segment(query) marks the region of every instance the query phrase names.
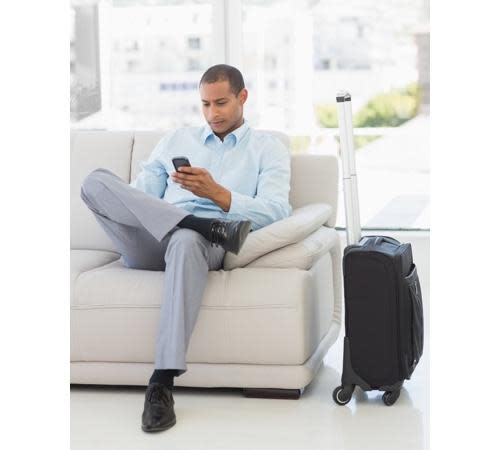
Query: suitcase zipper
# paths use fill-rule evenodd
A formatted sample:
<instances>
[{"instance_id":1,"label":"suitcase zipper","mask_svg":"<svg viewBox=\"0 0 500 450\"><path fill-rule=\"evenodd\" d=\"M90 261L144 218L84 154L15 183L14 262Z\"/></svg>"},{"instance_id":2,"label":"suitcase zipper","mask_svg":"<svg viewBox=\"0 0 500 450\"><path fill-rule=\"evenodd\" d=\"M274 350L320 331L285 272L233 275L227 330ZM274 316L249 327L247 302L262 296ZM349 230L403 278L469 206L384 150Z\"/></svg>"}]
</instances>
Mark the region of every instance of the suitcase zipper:
<instances>
[{"instance_id":1,"label":"suitcase zipper","mask_svg":"<svg viewBox=\"0 0 500 450\"><path fill-rule=\"evenodd\" d=\"M395 274L398 284L396 288L397 292L396 300L398 313L398 325L397 327L398 343L399 373L400 373L399 379L403 380L407 377L410 371L408 364L405 360L405 356L403 353L403 345L406 350L406 342L404 343L401 342L401 327L403 326L403 322L404 321L400 320L405 311L400 310L402 307L400 295L401 289L401 283L405 283L404 277L406 275L403 271L399 276L397 269L394 270ZM404 262L402 256L407 250L407 244L401 244L401 246L394 255L400 258L400 264L397 264L393 267L403 267ZM411 336L411 329L410 334Z\"/></svg>"},{"instance_id":2,"label":"suitcase zipper","mask_svg":"<svg viewBox=\"0 0 500 450\"><path fill-rule=\"evenodd\" d=\"M399 275L396 268L394 271L397 282L396 289L396 294L397 320L397 339L399 371L399 379L403 379L407 377L403 375L403 365L404 367L403 359L401 337L401 327L402 325L401 316L403 312L401 309L400 293L401 289L401 276L404 276L404 274ZM403 244L396 252L395 256L399 256L400 260L399 266L402 266L402 255L406 250ZM394 264L394 268L398 267L398 264Z\"/></svg>"}]
</instances>

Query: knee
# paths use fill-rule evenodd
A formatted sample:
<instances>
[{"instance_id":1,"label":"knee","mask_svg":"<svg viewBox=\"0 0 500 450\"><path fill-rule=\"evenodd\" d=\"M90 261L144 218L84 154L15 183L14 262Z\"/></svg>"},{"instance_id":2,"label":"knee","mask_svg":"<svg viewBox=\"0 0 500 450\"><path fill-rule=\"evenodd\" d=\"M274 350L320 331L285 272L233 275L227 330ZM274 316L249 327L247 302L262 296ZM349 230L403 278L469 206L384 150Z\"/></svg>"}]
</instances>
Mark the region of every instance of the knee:
<instances>
[{"instance_id":1,"label":"knee","mask_svg":"<svg viewBox=\"0 0 500 450\"><path fill-rule=\"evenodd\" d=\"M94 200L99 197L99 192L101 192L106 179L112 173L106 169L98 168L89 173L85 178L82 183L80 193L81 198L85 201Z\"/></svg>"},{"instance_id":2,"label":"knee","mask_svg":"<svg viewBox=\"0 0 500 450\"><path fill-rule=\"evenodd\" d=\"M205 254L207 251L203 236L197 232L193 230L185 228L180 228L172 234L165 253L165 257L167 260L168 255L174 252L188 255L186 254L200 253Z\"/></svg>"}]
</instances>

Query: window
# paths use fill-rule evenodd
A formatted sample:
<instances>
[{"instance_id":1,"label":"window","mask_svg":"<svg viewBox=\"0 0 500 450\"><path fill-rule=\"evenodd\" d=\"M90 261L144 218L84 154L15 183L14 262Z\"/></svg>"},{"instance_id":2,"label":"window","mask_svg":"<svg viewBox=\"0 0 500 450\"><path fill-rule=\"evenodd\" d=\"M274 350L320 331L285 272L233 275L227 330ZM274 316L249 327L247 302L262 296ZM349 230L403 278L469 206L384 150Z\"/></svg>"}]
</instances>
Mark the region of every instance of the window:
<instances>
[{"instance_id":1,"label":"window","mask_svg":"<svg viewBox=\"0 0 500 450\"><path fill-rule=\"evenodd\" d=\"M71 39L72 106L72 127L77 128L139 129L164 129L201 123L202 117L199 107L198 81L204 70L213 63L213 2L194 0L177 1L173 0L142 1L136 0L108 0L94 1L72 0L72 15L75 26ZM187 112L179 114L183 109Z\"/></svg>"},{"instance_id":2,"label":"window","mask_svg":"<svg viewBox=\"0 0 500 450\"><path fill-rule=\"evenodd\" d=\"M306 2L242 0L243 19L242 66L246 78L253 88L247 111L248 120L257 127L280 129L292 136L292 151L323 153L338 152L336 97L338 91L345 89L352 93L362 227L367 228L429 229L429 147L428 0L409 0L369 2L362 0L319 0ZM344 227L343 198L339 205L338 224Z\"/></svg>"},{"instance_id":3,"label":"window","mask_svg":"<svg viewBox=\"0 0 500 450\"><path fill-rule=\"evenodd\" d=\"M250 94L244 115L253 127L280 130L292 136L292 152L339 153L335 94L343 88L352 93L361 216L363 228L429 229L429 0L381 0L377 2L362 0L97 0L72 0L71 71L71 121L74 128L141 129L165 129L203 123L197 84L204 70L213 64L224 62L240 67ZM338 224L344 226L343 199L339 203Z\"/></svg>"},{"instance_id":4,"label":"window","mask_svg":"<svg viewBox=\"0 0 500 450\"><path fill-rule=\"evenodd\" d=\"M81 121L97 112L101 109L101 77L99 55L99 41L98 8L94 5L85 3L80 5L76 5L71 11L70 22L71 26L70 47L70 100L71 120L76 121Z\"/></svg>"}]
</instances>

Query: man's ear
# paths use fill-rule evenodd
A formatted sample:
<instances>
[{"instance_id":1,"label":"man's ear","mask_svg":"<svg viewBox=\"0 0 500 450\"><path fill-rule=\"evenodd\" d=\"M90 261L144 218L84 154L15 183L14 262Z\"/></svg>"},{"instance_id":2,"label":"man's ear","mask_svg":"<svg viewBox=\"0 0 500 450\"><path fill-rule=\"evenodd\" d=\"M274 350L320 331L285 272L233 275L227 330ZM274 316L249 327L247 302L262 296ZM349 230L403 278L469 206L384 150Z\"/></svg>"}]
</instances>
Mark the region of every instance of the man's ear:
<instances>
[{"instance_id":1,"label":"man's ear","mask_svg":"<svg viewBox=\"0 0 500 450\"><path fill-rule=\"evenodd\" d=\"M243 105L246 101L248 97L248 90L245 88L243 88L238 95L239 102Z\"/></svg>"}]
</instances>

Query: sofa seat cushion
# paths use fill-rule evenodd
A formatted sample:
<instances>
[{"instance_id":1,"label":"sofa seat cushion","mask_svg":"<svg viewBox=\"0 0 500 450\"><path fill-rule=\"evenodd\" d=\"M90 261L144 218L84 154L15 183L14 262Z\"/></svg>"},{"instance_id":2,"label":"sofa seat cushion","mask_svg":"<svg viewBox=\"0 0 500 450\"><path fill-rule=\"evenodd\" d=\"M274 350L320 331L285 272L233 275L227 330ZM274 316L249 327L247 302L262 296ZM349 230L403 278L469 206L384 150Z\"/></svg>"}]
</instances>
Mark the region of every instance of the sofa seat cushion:
<instances>
[{"instance_id":1,"label":"sofa seat cushion","mask_svg":"<svg viewBox=\"0 0 500 450\"><path fill-rule=\"evenodd\" d=\"M117 259L121 256L117 253L109 251L99 250L72 249L70 252L70 280L71 300L71 304L73 304L75 283L80 274L87 271L107 264Z\"/></svg>"},{"instance_id":2,"label":"sofa seat cushion","mask_svg":"<svg viewBox=\"0 0 500 450\"><path fill-rule=\"evenodd\" d=\"M245 267L280 268L297 268L307 270L311 268L321 257L332 249L336 244L339 238L338 232L332 228L322 226L303 240L266 254L250 263Z\"/></svg>"},{"instance_id":3,"label":"sofa seat cushion","mask_svg":"<svg viewBox=\"0 0 500 450\"><path fill-rule=\"evenodd\" d=\"M227 252L224 259L224 270L230 270L239 267L244 267L256 259L273 251L298 242L303 240L320 227L327 222L332 213L332 209L331 205L324 203L317 203L308 205L294 210L290 216L266 226L249 234L243 246L237 255Z\"/></svg>"},{"instance_id":4,"label":"sofa seat cushion","mask_svg":"<svg viewBox=\"0 0 500 450\"><path fill-rule=\"evenodd\" d=\"M210 271L198 318L187 350L187 363L303 364L311 355L330 326L333 314L332 264L329 254L324 254L309 271L294 268L284 269L247 268L228 271ZM82 273L76 282L75 299L72 309L77 337L78 359L82 361L153 362L164 278L164 272L125 268L118 260L103 267Z\"/></svg>"}]
</instances>

